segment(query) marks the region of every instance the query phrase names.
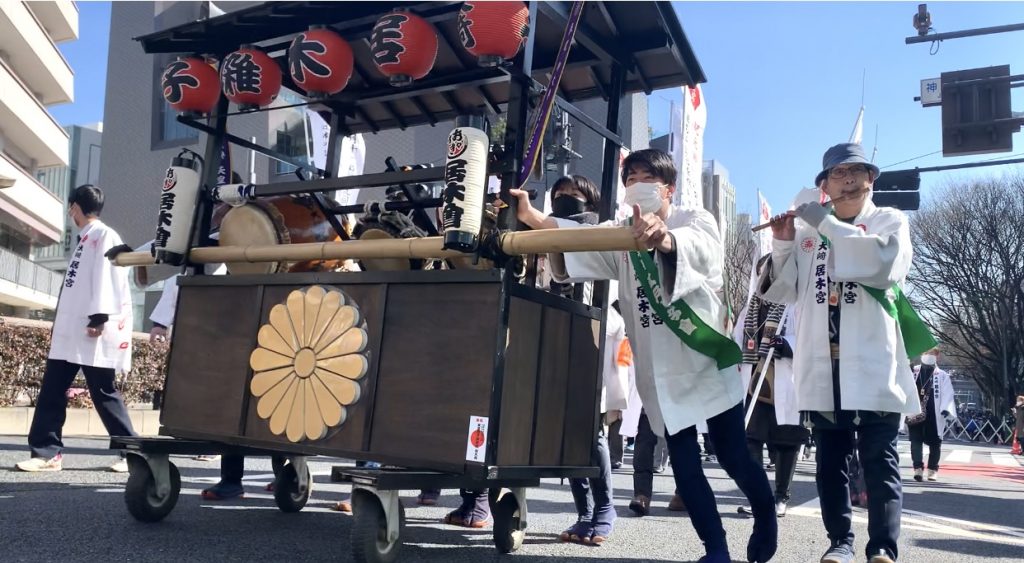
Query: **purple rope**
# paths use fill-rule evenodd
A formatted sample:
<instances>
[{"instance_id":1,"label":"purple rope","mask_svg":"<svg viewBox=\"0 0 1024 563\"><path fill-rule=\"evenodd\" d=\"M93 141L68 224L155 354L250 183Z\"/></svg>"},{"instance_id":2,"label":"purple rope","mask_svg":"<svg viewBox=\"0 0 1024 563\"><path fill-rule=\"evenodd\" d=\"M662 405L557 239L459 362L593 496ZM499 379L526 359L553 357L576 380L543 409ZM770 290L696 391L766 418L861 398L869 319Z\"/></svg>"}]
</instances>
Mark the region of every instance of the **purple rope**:
<instances>
[{"instance_id":1,"label":"purple rope","mask_svg":"<svg viewBox=\"0 0 1024 563\"><path fill-rule=\"evenodd\" d=\"M580 0L574 2L569 15L549 85L546 90L540 106L540 111L533 125L533 130L522 167L517 180L517 188L523 186L535 164L539 151L542 139L567 60L577 26L582 14L584 2Z\"/></svg>"}]
</instances>

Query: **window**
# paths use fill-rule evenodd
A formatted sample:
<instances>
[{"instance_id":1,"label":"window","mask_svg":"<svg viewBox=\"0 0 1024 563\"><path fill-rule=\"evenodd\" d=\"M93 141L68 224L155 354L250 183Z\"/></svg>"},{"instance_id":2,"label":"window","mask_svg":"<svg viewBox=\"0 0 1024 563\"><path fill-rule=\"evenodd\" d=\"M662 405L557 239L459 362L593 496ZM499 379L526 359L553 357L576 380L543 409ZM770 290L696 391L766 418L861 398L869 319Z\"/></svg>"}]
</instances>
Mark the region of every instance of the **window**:
<instances>
[{"instance_id":1,"label":"window","mask_svg":"<svg viewBox=\"0 0 1024 563\"><path fill-rule=\"evenodd\" d=\"M274 133L274 150L301 161L311 161L312 157L311 152L312 140L305 107L283 108L270 113L270 128ZM272 106L285 106L305 101L292 91L283 88L277 99L273 102ZM275 160L275 173L279 175L290 174L296 170L296 166Z\"/></svg>"}]
</instances>

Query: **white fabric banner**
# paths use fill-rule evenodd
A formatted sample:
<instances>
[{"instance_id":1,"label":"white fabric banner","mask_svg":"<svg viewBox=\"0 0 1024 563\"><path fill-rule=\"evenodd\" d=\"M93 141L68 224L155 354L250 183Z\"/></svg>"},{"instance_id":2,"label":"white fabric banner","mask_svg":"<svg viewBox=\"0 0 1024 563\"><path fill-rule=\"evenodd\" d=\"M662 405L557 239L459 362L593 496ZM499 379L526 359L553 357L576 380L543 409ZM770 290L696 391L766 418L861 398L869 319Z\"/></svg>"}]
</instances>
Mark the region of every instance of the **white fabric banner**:
<instances>
[{"instance_id":1,"label":"white fabric banner","mask_svg":"<svg viewBox=\"0 0 1024 563\"><path fill-rule=\"evenodd\" d=\"M758 255L755 260L764 255L771 252L772 246L772 233L771 229L763 229L755 234L757 242ZM756 224L763 224L768 222L772 218L771 208L768 202L762 193L758 189L757 193L759 213Z\"/></svg>"},{"instance_id":2,"label":"white fabric banner","mask_svg":"<svg viewBox=\"0 0 1024 563\"><path fill-rule=\"evenodd\" d=\"M707 109L702 90L699 85L695 88L682 87L683 101L681 105L681 127L682 143L672 143L681 150L680 159L676 161L681 163L679 183L679 201L682 206L700 208L704 207L702 193L703 149L703 136L707 121ZM680 121L673 115L673 129L677 127L675 123Z\"/></svg>"},{"instance_id":3,"label":"white fabric banner","mask_svg":"<svg viewBox=\"0 0 1024 563\"><path fill-rule=\"evenodd\" d=\"M337 177L343 177L363 174L365 159L365 144L361 133L353 136L347 136L342 139L337 170ZM307 154L311 154L312 162L318 169L326 169L328 149L331 136L330 126L316 111L306 110L310 126L312 141L312 146ZM359 189L336 190L332 196L339 205L350 205L356 203ZM354 224L355 218L349 217Z\"/></svg>"}]
</instances>

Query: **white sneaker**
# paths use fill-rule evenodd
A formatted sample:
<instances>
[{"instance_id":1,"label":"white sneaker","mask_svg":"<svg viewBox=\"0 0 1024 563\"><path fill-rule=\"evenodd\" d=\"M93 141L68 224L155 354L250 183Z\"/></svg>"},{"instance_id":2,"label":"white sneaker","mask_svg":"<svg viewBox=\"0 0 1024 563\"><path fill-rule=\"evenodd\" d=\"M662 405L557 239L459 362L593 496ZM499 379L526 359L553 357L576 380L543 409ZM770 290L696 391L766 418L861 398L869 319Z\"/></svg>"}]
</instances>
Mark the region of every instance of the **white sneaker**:
<instances>
[{"instance_id":1,"label":"white sneaker","mask_svg":"<svg viewBox=\"0 0 1024 563\"><path fill-rule=\"evenodd\" d=\"M913 477L915 481L919 482L923 481L923 469L919 468L915 468L914 471L914 477Z\"/></svg>"},{"instance_id":2,"label":"white sneaker","mask_svg":"<svg viewBox=\"0 0 1024 563\"><path fill-rule=\"evenodd\" d=\"M51 459L36 457L17 463L15 467L19 470L27 472L54 472L62 470L62 456L59 454Z\"/></svg>"},{"instance_id":3,"label":"white sneaker","mask_svg":"<svg viewBox=\"0 0 1024 563\"><path fill-rule=\"evenodd\" d=\"M937 481L937 476L938 472L935 470L928 470L927 479L929 481Z\"/></svg>"},{"instance_id":4,"label":"white sneaker","mask_svg":"<svg viewBox=\"0 0 1024 563\"><path fill-rule=\"evenodd\" d=\"M120 458L119 460L110 466L109 466L108 470L112 472L121 473L125 473L129 472L129 468L127 460L124 458Z\"/></svg>"}]
</instances>

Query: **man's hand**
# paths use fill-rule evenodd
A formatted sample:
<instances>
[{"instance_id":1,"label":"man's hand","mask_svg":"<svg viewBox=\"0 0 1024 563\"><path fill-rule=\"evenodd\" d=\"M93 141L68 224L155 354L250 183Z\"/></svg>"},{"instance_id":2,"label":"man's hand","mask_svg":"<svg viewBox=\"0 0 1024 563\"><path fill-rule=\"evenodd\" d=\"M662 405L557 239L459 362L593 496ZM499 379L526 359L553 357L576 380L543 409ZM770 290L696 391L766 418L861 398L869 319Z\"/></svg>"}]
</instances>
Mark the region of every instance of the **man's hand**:
<instances>
[{"instance_id":1,"label":"man's hand","mask_svg":"<svg viewBox=\"0 0 1024 563\"><path fill-rule=\"evenodd\" d=\"M102 325L97 327L87 327L87 335L91 338L97 338L102 335L103 331Z\"/></svg>"},{"instance_id":2,"label":"man's hand","mask_svg":"<svg viewBox=\"0 0 1024 563\"><path fill-rule=\"evenodd\" d=\"M795 220L790 211L773 217L770 221L772 232L775 239L786 241L791 241L795 239Z\"/></svg>"},{"instance_id":3,"label":"man's hand","mask_svg":"<svg viewBox=\"0 0 1024 563\"><path fill-rule=\"evenodd\" d=\"M107 259L112 261L115 260L118 255L125 252L130 252L133 250L130 246L125 244L121 244L113 247L108 250L104 255Z\"/></svg>"},{"instance_id":4,"label":"man's hand","mask_svg":"<svg viewBox=\"0 0 1024 563\"><path fill-rule=\"evenodd\" d=\"M817 229L821 223L831 212L831 206L822 204L815 202L809 202L801 205L794 210L795 215L812 227Z\"/></svg>"},{"instance_id":5,"label":"man's hand","mask_svg":"<svg viewBox=\"0 0 1024 563\"><path fill-rule=\"evenodd\" d=\"M167 340L168 331L166 327L158 326L154 326L150 333L149 340L151 343L156 342L163 342Z\"/></svg>"},{"instance_id":6,"label":"man's hand","mask_svg":"<svg viewBox=\"0 0 1024 563\"><path fill-rule=\"evenodd\" d=\"M633 223L631 229L635 239L648 249L655 249L663 253L672 253L672 238L669 234L667 227L660 217L653 213L641 213L639 205L633 204Z\"/></svg>"}]
</instances>

